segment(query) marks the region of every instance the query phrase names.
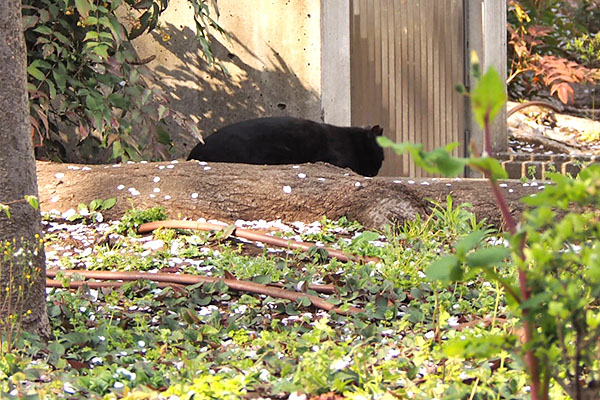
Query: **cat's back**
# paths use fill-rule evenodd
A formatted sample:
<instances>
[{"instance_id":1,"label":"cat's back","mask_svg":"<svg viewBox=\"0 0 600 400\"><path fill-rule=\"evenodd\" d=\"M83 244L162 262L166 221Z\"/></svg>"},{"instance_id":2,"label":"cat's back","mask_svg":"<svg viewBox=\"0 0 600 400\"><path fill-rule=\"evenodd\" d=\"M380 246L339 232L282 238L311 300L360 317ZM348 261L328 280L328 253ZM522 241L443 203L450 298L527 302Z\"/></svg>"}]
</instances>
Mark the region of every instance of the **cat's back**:
<instances>
[{"instance_id":1,"label":"cat's back","mask_svg":"<svg viewBox=\"0 0 600 400\"><path fill-rule=\"evenodd\" d=\"M258 136L262 137L269 136L273 136L273 139L284 137L294 137L313 134L319 134L322 130L321 124L316 122L304 119L292 117L265 117L242 121L228 125L219 129L212 135L209 138L213 136L226 136L240 138L252 136Z\"/></svg>"}]
</instances>

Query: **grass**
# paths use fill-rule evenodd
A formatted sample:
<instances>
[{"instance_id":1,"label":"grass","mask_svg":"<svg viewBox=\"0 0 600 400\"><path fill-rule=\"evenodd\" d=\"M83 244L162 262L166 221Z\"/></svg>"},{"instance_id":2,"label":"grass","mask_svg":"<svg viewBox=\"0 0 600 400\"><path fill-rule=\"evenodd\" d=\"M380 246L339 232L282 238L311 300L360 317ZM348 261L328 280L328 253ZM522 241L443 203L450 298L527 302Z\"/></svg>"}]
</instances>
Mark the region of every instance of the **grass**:
<instances>
[{"instance_id":1,"label":"grass","mask_svg":"<svg viewBox=\"0 0 600 400\"><path fill-rule=\"evenodd\" d=\"M165 268L184 272L251 280L263 283L277 282L292 290L310 283L334 283L338 290L328 301L361 307L365 312L349 317L317 310L307 304L231 291L221 284L207 284L181 289L159 289L150 282L134 282L117 289L48 289L47 300L54 338L46 345L25 332L17 338L16 352L0 354L0 392L4 398L171 399L313 398L318 399L444 399L528 399L527 377L513 352L514 342L497 343L499 334L513 331L513 320L506 310L501 289L481 278L445 288L426 280L424 271L429 264L461 238L480 226L466 205L454 207L450 201L447 207L438 207L430 218L411 221L383 232L369 232L350 220L328 221L276 233L339 247L350 252L380 257L383 262L366 264L324 260L319 253L277 252L208 233L161 230L148 239L132 237L130 227L142 218L131 214L121 224L90 224L92 235L111 239L87 249L67 249L72 255L50 259L50 267L153 271ZM482 345L494 340L500 351L490 358L456 356L456 348L467 342ZM54 229L45 248L50 251L63 252L68 223L55 217L46 221L48 230L64 222L64 229ZM161 249L149 250L149 241L162 243Z\"/></svg>"}]
</instances>

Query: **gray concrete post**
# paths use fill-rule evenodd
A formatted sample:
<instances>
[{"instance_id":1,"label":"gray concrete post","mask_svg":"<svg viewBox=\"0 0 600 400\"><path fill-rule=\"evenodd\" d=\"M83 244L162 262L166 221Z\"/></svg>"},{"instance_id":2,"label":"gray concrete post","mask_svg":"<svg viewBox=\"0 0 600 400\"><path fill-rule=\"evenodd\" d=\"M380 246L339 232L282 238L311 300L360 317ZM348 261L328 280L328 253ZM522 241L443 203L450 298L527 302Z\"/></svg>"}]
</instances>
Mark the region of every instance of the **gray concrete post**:
<instances>
[{"instance_id":1,"label":"gray concrete post","mask_svg":"<svg viewBox=\"0 0 600 400\"><path fill-rule=\"evenodd\" d=\"M506 80L507 72L506 66L507 48L506 36L507 6L505 0L467 0L467 49L466 60L468 79L468 89L472 88L473 78L470 74L470 54L473 49L478 53L483 73L492 65L499 73L502 79ZM496 152L506 151L508 143L507 139L506 108L504 108L492 123L491 132L492 150ZM477 124L471 112L470 101L467 108L467 116L469 135L474 142L479 152L483 152L483 131Z\"/></svg>"},{"instance_id":2,"label":"gray concrete post","mask_svg":"<svg viewBox=\"0 0 600 400\"><path fill-rule=\"evenodd\" d=\"M321 0L321 109L324 122L335 125L346 126L351 125L351 93L350 70L350 2L346 0Z\"/></svg>"}]
</instances>

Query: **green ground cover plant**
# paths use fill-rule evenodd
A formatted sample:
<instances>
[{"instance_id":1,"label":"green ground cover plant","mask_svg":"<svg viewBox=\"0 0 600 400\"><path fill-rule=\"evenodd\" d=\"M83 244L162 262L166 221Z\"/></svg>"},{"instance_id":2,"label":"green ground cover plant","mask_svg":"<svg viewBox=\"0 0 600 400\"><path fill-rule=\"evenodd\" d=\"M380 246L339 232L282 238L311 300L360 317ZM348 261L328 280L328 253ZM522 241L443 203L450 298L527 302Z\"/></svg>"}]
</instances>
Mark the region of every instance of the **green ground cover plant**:
<instances>
[{"instance_id":1,"label":"green ground cover plant","mask_svg":"<svg viewBox=\"0 0 600 400\"><path fill-rule=\"evenodd\" d=\"M303 284L335 282L338 290L328 301L360 307L365 311L351 317L316 310L309 304L230 291L223 284L204 284L182 289L158 289L154 283L139 281L114 289L48 289L48 303L54 338L47 346L25 332L14 339L13 352L2 352L0 367L0 391L10 398L165 398L249 398L285 398L291 393L309 398L327 394L350 399L411 397L418 398L466 397L473 391L478 398L527 397L527 379L511 350L482 361L446 355L443 344L469 330L474 336L507 333L514 327L505 304L496 300L503 290L480 276L468 283L448 289L425 277L427 266L455 242L471 234L474 219L467 206L447 205L424 220L419 219L375 235L353 223L323 220L321 232L299 233L306 239L342 238L349 251L357 250L379 255L383 262L366 264L315 259L299 252L273 252L267 248L259 248L248 255L234 238L221 239L210 233L156 231L151 239L165 242L160 258L184 258L180 268L189 272L281 283L293 290ZM139 237L128 236L125 231L109 244L94 245L90 259L110 248L124 249L140 256ZM65 231L79 223L58 217L46 218L47 227L62 226ZM101 269L129 269L129 261L106 260ZM47 250L62 242L62 230L55 230ZM145 256L156 269L164 266L153 253ZM498 320L491 328L485 326L490 318ZM106 224L105 229L115 231L119 226Z\"/></svg>"}]
</instances>

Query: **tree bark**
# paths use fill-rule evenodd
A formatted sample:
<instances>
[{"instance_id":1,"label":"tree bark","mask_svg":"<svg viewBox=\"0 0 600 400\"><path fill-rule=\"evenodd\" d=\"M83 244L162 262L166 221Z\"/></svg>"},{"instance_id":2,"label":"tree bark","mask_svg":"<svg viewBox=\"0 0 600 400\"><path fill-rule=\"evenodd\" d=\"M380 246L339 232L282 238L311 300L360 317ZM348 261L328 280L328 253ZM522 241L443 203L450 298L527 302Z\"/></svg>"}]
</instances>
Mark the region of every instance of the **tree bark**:
<instances>
[{"instance_id":1,"label":"tree bark","mask_svg":"<svg viewBox=\"0 0 600 400\"><path fill-rule=\"evenodd\" d=\"M171 218L212 219L233 223L236 219L253 220L257 219L312 222L324 216L334 219L344 216L369 228L381 228L387 224L414 219L417 214L427 214L431 204L428 199L445 204L446 196L451 193L455 204L470 202L477 216L497 226L501 225L501 216L495 204L487 181L471 179L456 180L448 179L368 178L324 163L306 164L294 167L290 165L269 166L217 163L202 165L195 161L188 162L111 165L72 165L38 162L38 177L42 210L55 209L62 212L97 199L118 198L115 207L102 213L106 219L118 219L131 207L142 209L162 205ZM538 191L537 187L525 187L519 181L508 181L502 189L514 214L518 217L523 208L520 198Z\"/></svg>"},{"instance_id":2,"label":"tree bark","mask_svg":"<svg viewBox=\"0 0 600 400\"><path fill-rule=\"evenodd\" d=\"M0 258L0 329L15 333L21 328L48 338L50 332L45 301L45 272L43 247L40 242L41 227L39 211L30 206L24 199L25 195L38 196L35 164L29 120L29 111L26 84L26 49L23 35L21 17L21 0L2 0L0 4L0 145L2 151L0 157L0 204L9 205L10 217L3 212L0 213L0 247L3 253L9 255Z\"/></svg>"}]
</instances>

